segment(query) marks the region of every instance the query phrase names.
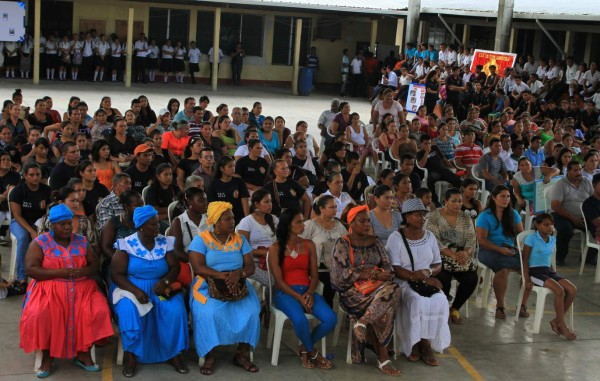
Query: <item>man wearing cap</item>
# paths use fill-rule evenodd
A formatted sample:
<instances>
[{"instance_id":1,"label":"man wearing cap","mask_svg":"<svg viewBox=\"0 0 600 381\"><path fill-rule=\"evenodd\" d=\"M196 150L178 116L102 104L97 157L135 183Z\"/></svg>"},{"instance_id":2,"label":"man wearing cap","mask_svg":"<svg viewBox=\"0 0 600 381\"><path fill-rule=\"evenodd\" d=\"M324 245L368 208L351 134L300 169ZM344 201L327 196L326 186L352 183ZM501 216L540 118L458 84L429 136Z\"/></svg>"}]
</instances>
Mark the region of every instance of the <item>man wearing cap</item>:
<instances>
[{"instance_id":1,"label":"man wearing cap","mask_svg":"<svg viewBox=\"0 0 600 381\"><path fill-rule=\"evenodd\" d=\"M193 115L193 111L196 104L195 98L191 97L187 97L184 101L184 109L178 112L175 116L173 120L175 122L179 122L180 120L184 120L188 122L192 119Z\"/></svg>"},{"instance_id":2,"label":"man wearing cap","mask_svg":"<svg viewBox=\"0 0 600 381\"><path fill-rule=\"evenodd\" d=\"M96 226L99 232L108 220L114 216L122 215L123 211L123 207L120 202L120 195L124 192L131 189L131 177L126 173L121 172L114 175L112 181L113 186L110 194L101 201L96 208Z\"/></svg>"},{"instance_id":3,"label":"man wearing cap","mask_svg":"<svg viewBox=\"0 0 600 381\"><path fill-rule=\"evenodd\" d=\"M136 160L134 164L127 168L125 172L131 177L132 183L131 188L141 195L144 188L147 186L154 176L155 170L151 165L154 155L154 149L145 144L141 144L135 148L134 155Z\"/></svg>"},{"instance_id":4,"label":"man wearing cap","mask_svg":"<svg viewBox=\"0 0 600 381\"><path fill-rule=\"evenodd\" d=\"M76 168L78 166L80 158L80 153L79 148L75 142L71 141L67 141L62 145L61 150L63 161L57 164L53 169L50 175L49 184L52 190L58 190L67 184L70 179L77 177Z\"/></svg>"}]
</instances>

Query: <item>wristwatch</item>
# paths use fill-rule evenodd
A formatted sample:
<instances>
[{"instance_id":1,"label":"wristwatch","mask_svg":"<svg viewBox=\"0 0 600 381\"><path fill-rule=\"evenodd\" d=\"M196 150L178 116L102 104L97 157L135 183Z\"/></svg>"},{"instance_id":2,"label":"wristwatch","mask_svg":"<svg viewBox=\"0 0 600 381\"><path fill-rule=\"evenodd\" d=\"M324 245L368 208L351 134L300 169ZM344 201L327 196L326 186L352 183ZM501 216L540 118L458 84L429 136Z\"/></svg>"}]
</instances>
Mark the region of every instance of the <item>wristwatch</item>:
<instances>
[{"instance_id":1,"label":"wristwatch","mask_svg":"<svg viewBox=\"0 0 600 381\"><path fill-rule=\"evenodd\" d=\"M427 275L428 278L431 277L431 276L433 272L431 269L432 268L429 268L425 269L429 271L429 275Z\"/></svg>"}]
</instances>

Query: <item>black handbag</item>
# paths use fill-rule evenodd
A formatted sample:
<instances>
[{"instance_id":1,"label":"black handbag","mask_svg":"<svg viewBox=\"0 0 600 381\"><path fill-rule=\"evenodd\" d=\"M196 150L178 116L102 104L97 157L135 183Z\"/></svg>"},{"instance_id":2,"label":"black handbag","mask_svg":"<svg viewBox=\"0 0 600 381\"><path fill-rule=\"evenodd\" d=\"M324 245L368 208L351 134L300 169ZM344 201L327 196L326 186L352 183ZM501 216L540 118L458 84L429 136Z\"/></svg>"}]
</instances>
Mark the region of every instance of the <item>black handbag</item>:
<instances>
[{"instance_id":1,"label":"black handbag","mask_svg":"<svg viewBox=\"0 0 600 381\"><path fill-rule=\"evenodd\" d=\"M432 286L425 283L425 281L408 281L410 287L417 293L421 296L425 297L429 297L441 291L436 287ZM399 231L402 237L411 262L412 271L415 271L414 265L414 261L412 253L409 245L402 229L400 227Z\"/></svg>"},{"instance_id":2,"label":"black handbag","mask_svg":"<svg viewBox=\"0 0 600 381\"><path fill-rule=\"evenodd\" d=\"M230 291L225 281L226 280L209 277L208 276L207 281L209 288L209 296L216 299L223 301L235 301L243 299L249 295L249 293L245 279L241 278L235 286L235 290Z\"/></svg>"}]
</instances>

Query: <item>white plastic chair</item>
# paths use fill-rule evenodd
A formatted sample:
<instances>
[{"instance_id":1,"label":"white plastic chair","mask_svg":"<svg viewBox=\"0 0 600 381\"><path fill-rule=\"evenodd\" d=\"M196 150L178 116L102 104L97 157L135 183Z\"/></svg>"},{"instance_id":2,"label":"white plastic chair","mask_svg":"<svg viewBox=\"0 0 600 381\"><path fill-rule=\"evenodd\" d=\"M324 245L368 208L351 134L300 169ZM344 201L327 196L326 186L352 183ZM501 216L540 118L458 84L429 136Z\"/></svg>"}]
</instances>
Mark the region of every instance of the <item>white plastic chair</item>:
<instances>
[{"instance_id":1,"label":"white plastic chair","mask_svg":"<svg viewBox=\"0 0 600 381\"><path fill-rule=\"evenodd\" d=\"M169 225L171 225L174 218L173 214L176 207L178 203L178 201L173 201L173 202L169 204L167 211L168 217Z\"/></svg>"},{"instance_id":2,"label":"white plastic chair","mask_svg":"<svg viewBox=\"0 0 600 381\"><path fill-rule=\"evenodd\" d=\"M480 201L485 209L488 199L490 192L486 189L485 185L485 181L481 176L479 172L479 168L478 164L475 164L472 168L471 175L472 173L473 178L479 182L480 183L481 197Z\"/></svg>"},{"instance_id":3,"label":"white plastic chair","mask_svg":"<svg viewBox=\"0 0 600 381\"><path fill-rule=\"evenodd\" d=\"M274 319L271 320L269 327L267 342L267 348L273 347L271 362L272 366L278 366L278 361L284 324L288 317L280 310L275 307L273 303L273 288L271 276L269 276L269 309ZM326 339L324 336L321 342L321 351L322 355L326 355ZM306 313L307 320L317 320L314 315ZM316 292L318 293L322 293L323 286L320 282ZM270 275L269 257L268 253L266 261L267 265L267 269Z\"/></svg>"},{"instance_id":4,"label":"white plastic chair","mask_svg":"<svg viewBox=\"0 0 600 381\"><path fill-rule=\"evenodd\" d=\"M383 151L381 151L378 144L379 140L372 137L371 141L371 145L373 149L377 154L378 158L378 163L376 167L376 175L378 176L384 168L387 168L385 155Z\"/></svg>"},{"instance_id":5,"label":"white plastic chair","mask_svg":"<svg viewBox=\"0 0 600 381\"><path fill-rule=\"evenodd\" d=\"M540 286L534 285L532 291L536 293L536 306L534 318L534 325L533 334L539 334L542 319L544 311L546 296L553 293L550 289ZM519 256L521 268L523 268L523 254L524 242L527 236L536 232L533 230L527 230L518 234L517 239L517 245L519 252ZM515 321L518 321L519 317L520 307L521 306L525 290L525 284L526 280L521 275L520 289L515 316ZM573 327L574 319L574 303L570 309L571 328ZM552 258L552 266L556 268L555 260L556 252L556 247L555 247Z\"/></svg>"},{"instance_id":6,"label":"white plastic chair","mask_svg":"<svg viewBox=\"0 0 600 381\"><path fill-rule=\"evenodd\" d=\"M459 284L457 280L456 279L452 279L451 284L451 289L450 293L452 294L452 291L454 291L454 296L457 288ZM468 298L463 307L465 311L465 317L469 318L469 302Z\"/></svg>"},{"instance_id":7,"label":"white plastic chair","mask_svg":"<svg viewBox=\"0 0 600 381\"><path fill-rule=\"evenodd\" d=\"M10 263L9 272L8 276L9 280L16 280L17 254L17 247L18 241L16 237L12 233L9 227L9 231L11 242L11 250ZM11 219L14 218L13 215L12 210L10 206L10 202L8 202ZM8 198L10 201L10 194L13 190L11 189L8 194ZM10 226L10 221L8 221L8 225ZM5 225L4 221L1 225Z\"/></svg>"},{"instance_id":8,"label":"white plastic chair","mask_svg":"<svg viewBox=\"0 0 600 381\"><path fill-rule=\"evenodd\" d=\"M146 199L148 191L150 187L149 185L145 187L144 187L142 191L142 200L146 206L147 203L147 199Z\"/></svg>"},{"instance_id":9,"label":"white plastic chair","mask_svg":"<svg viewBox=\"0 0 600 381\"><path fill-rule=\"evenodd\" d=\"M480 303L480 308L487 308L489 297L491 287L491 283L493 274L493 271L482 263L481 261L478 261L478 274L483 277L482 289Z\"/></svg>"},{"instance_id":10,"label":"white plastic chair","mask_svg":"<svg viewBox=\"0 0 600 381\"><path fill-rule=\"evenodd\" d=\"M589 248L596 249L600 254L600 244L596 243L595 239L590 233L587 225L587 221L584 217L585 229L584 235L585 243L582 253L579 275L582 276L585 265ZM595 274L594 283L600 283L600 264L596 263L596 269ZM580 207L583 216L583 204L581 204Z\"/></svg>"}]
</instances>

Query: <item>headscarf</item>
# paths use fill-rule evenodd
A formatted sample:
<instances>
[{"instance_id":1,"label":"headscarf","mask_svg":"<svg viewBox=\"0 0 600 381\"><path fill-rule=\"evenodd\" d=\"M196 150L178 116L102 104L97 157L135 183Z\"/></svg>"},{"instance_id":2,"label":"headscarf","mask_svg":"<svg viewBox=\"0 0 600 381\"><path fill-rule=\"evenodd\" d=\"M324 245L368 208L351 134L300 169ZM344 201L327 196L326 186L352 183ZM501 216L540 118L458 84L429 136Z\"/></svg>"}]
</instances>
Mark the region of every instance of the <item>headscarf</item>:
<instances>
[{"instance_id":1,"label":"headscarf","mask_svg":"<svg viewBox=\"0 0 600 381\"><path fill-rule=\"evenodd\" d=\"M207 215L207 221L206 221L208 225L214 225L219 219L224 212L228 210L232 210L233 207L231 203L227 202L220 201L216 201L208 204Z\"/></svg>"},{"instance_id":2,"label":"headscarf","mask_svg":"<svg viewBox=\"0 0 600 381\"><path fill-rule=\"evenodd\" d=\"M53 207L49 210L49 216L48 220L50 224L51 224L63 221L72 220L74 216L72 212L65 204L60 204Z\"/></svg>"},{"instance_id":3,"label":"headscarf","mask_svg":"<svg viewBox=\"0 0 600 381\"><path fill-rule=\"evenodd\" d=\"M135 228L137 229L145 223L151 218L159 214L158 213L155 208L149 205L145 205L147 206L138 207L134 210L133 219Z\"/></svg>"},{"instance_id":4,"label":"headscarf","mask_svg":"<svg viewBox=\"0 0 600 381\"><path fill-rule=\"evenodd\" d=\"M358 213L365 211L368 213L369 209L368 205L360 205L352 208L347 214L347 221L350 225Z\"/></svg>"}]
</instances>

